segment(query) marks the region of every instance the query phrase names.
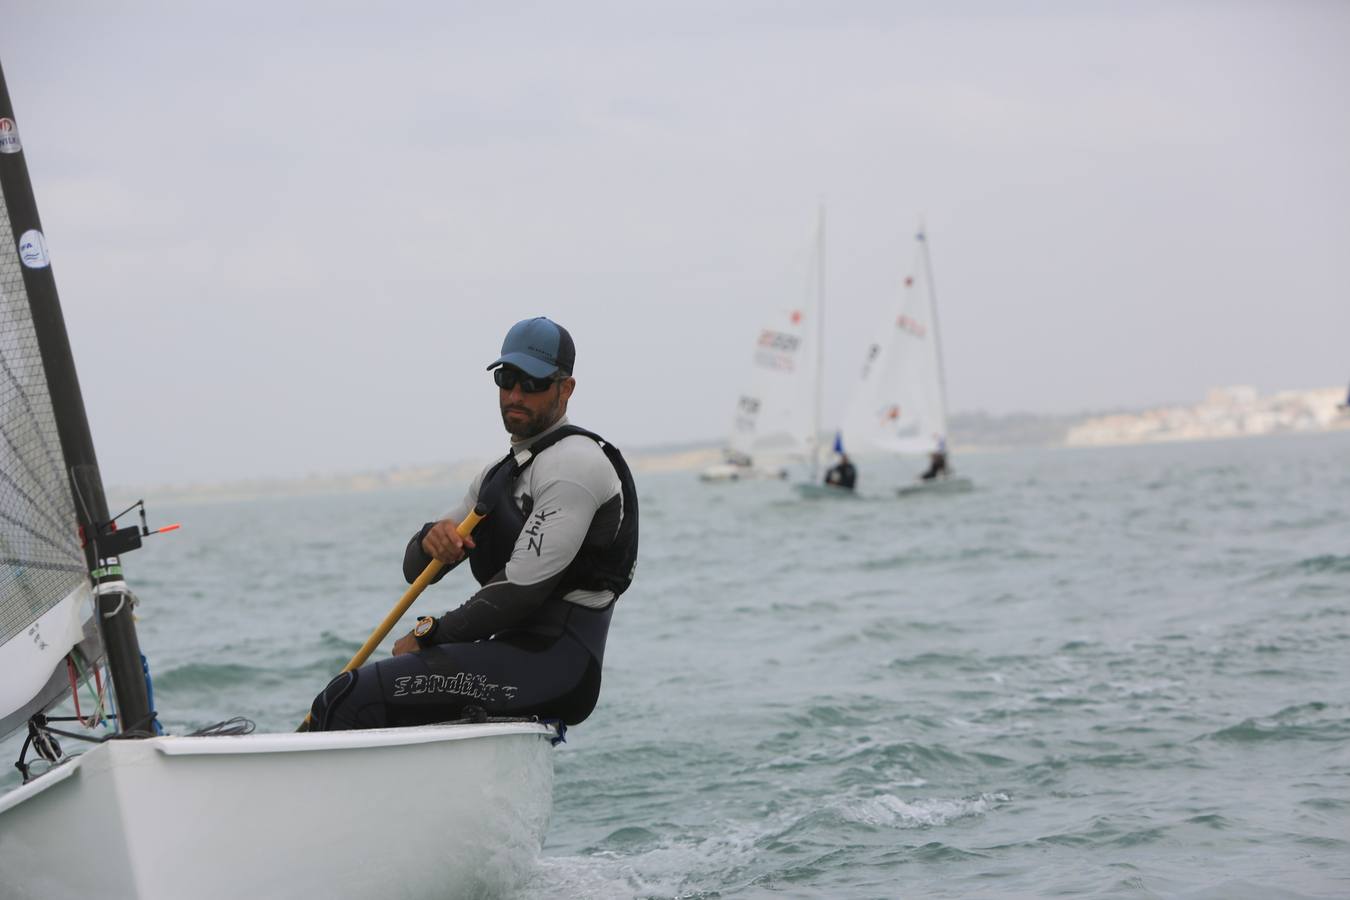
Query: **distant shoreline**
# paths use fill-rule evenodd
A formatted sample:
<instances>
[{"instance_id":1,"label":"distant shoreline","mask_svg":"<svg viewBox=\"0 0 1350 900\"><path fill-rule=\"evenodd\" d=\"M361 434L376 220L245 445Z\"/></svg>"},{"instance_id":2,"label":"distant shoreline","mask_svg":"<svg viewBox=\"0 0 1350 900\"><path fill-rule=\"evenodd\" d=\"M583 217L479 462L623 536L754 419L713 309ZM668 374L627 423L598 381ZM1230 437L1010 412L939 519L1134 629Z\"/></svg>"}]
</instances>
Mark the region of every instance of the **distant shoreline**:
<instances>
[{"instance_id":1,"label":"distant shoreline","mask_svg":"<svg viewBox=\"0 0 1350 900\"><path fill-rule=\"evenodd\" d=\"M1343 388L1284 391L1264 397L1249 387L1214 388L1199 404L1155 408L1131 412L1053 416L1022 414L995 416L983 413L965 413L952 416L950 442L954 452L993 452L1027 448L1097 448L1142 444L1188 442L1282 434L1317 434L1350 429L1350 412L1337 406L1346 399ZM391 467L383 470L348 473L316 474L302 477L241 479L215 483L109 486L109 493L121 498L146 497L195 502L231 501L273 497L360 493L402 488L461 488L481 467L482 459L445 464ZM709 441L635 449L627 454L634 471L650 473L696 471L722 460L721 442Z\"/></svg>"}]
</instances>

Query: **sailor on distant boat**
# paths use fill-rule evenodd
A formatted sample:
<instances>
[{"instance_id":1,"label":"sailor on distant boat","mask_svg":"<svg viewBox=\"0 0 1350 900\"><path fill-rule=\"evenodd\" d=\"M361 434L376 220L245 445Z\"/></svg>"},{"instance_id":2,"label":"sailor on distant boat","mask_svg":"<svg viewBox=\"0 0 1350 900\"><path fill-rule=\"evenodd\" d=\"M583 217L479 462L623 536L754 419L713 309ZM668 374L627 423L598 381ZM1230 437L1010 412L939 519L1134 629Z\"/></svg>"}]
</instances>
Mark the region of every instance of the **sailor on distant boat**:
<instances>
[{"instance_id":1,"label":"sailor on distant boat","mask_svg":"<svg viewBox=\"0 0 1350 900\"><path fill-rule=\"evenodd\" d=\"M937 443L936 447L930 454L929 468L920 476L922 480L928 481L948 474L946 446L945 436L936 436Z\"/></svg>"},{"instance_id":2,"label":"sailor on distant boat","mask_svg":"<svg viewBox=\"0 0 1350 900\"><path fill-rule=\"evenodd\" d=\"M824 479L824 485L851 490L855 487L857 475L856 468L842 448L838 438L836 438L836 450L839 454L839 460L837 464L826 472Z\"/></svg>"},{"instance_id":3,"label":"sailor on distant boat","mask_svg":"<svg viewBox=\"0 0 1350 900\"><path fill-rule=\"evenodd\" d=\"M512 437L510 453L482 470L461 502L439 521L425 524L407 545L403 573L410 584L434 557L452 567L467 556L480 588L465 603L437 618L425 617L394 645L392 658L337 676L312 704L314 731L424 724L461 718L466 707L477 707L492 715L553 717L574 725L589 716L598 698L604 647L615 602L631 583L638 545L638 512L635 485L620 452L597 435L569 424L565 412L576 383L572 375L576 349L568 331L550 320L542 317L517 322L506 335L500 357L492 363L503 423ZM461 538L455 529L479 501L490 511L471 537Z\"/></svg>"},{"instance_id":4,"label":"sailor on distant boat","mask_svg":"<svg viewBox=\"0 0 1350 900\"><path fill-rule=\"evenodd\" d=\"M852 490L855 486L856 480L856 468L846 454L841 454L839 462L826 472L824 481L826 485Z\"/></svg>"}]
</instances>

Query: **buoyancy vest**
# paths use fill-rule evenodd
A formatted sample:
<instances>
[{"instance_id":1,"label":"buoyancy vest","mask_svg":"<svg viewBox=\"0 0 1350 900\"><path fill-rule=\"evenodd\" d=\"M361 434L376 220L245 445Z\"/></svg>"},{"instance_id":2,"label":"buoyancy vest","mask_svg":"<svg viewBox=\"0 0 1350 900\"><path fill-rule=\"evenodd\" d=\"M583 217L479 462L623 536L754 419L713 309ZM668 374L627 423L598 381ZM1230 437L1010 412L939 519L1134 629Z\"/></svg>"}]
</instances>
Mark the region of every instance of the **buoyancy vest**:
<instances>
[{"instance_id":1,"label":"buoyancy vest","mask_svg":"<svg viewBox=\"0 0 1350 900\"><path fill-rule=\"evenodd\" d=\"M484 585L503 571L533 508L533 497L525 494L517 506L514 490L521 475L537 456L568 436L581 435L597 442L621 480L622 516L614 537L606 546L584 543L541 608L511 630L553 636L570 631L597 659L601 659L614 601L602 609L587 608L561 599L572 590L608 590L617 598L631 585L638 551L638 506L635 483L620 450L595 433L569 424L545 435L526 449L510 453L484 474L477 499L488 506L489 513L474 531L475 547L468 557L475 580Z\"/></svg>"}]
</instances>

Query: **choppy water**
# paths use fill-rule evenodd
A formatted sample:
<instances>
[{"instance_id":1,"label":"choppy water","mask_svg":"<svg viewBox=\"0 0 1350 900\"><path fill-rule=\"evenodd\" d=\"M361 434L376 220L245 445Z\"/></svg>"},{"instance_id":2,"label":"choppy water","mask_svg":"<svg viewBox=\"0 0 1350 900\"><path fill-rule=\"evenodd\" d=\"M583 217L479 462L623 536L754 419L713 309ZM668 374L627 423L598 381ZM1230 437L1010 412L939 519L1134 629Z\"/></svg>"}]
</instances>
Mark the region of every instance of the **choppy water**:
<instances>
[{"instance_id":1,"label":"choppy water","mask_svg":"<svg viewBox=\"0 0 1350 900\"><path fill-rule=\"evenodd\" d=\"M1350 897L1350 434L1107 450L1018 452L957 457L978 488L967 494L896 499L888 490L909 474L894 465L862 467L859 501L802 501L780 483L703 486L687 475L641 476L643 547L638 579L614 618L599 709L558 751L555 809L543 860L522 897L1040 897ZM288 729L403 590L398 568L405 537L450 497L407 492L176 506L149 499L156 520L182 519L186 527L127 560L142 603L141 630L163 718L176 732L242 713L266 729ZM455 576L414 607L438 612L451 600Z\"/></svg>"}]
</instances>

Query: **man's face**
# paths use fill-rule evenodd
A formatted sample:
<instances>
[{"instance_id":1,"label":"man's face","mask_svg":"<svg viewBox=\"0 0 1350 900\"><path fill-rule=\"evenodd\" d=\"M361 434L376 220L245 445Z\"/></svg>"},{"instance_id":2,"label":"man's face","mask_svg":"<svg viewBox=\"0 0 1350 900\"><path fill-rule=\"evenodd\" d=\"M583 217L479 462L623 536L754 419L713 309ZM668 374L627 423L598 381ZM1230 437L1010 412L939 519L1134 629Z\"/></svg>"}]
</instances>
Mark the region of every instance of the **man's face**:
<instances>
[{"instance_id":1,"label":"man's face","mask_svg":"<svg viewBox=\"0 0 1350 900\"><path fill-rule=\"evenodd\" d=\"M558 421L565 413L568 400L575 386L575 379L559 373L543 392L525 392L518 379L525 373L508 366L503 368L517 379L511 388L499 387L499 404L505 429L516 439L527 439L539 434Z\"/></svg>"}]
</instances>

